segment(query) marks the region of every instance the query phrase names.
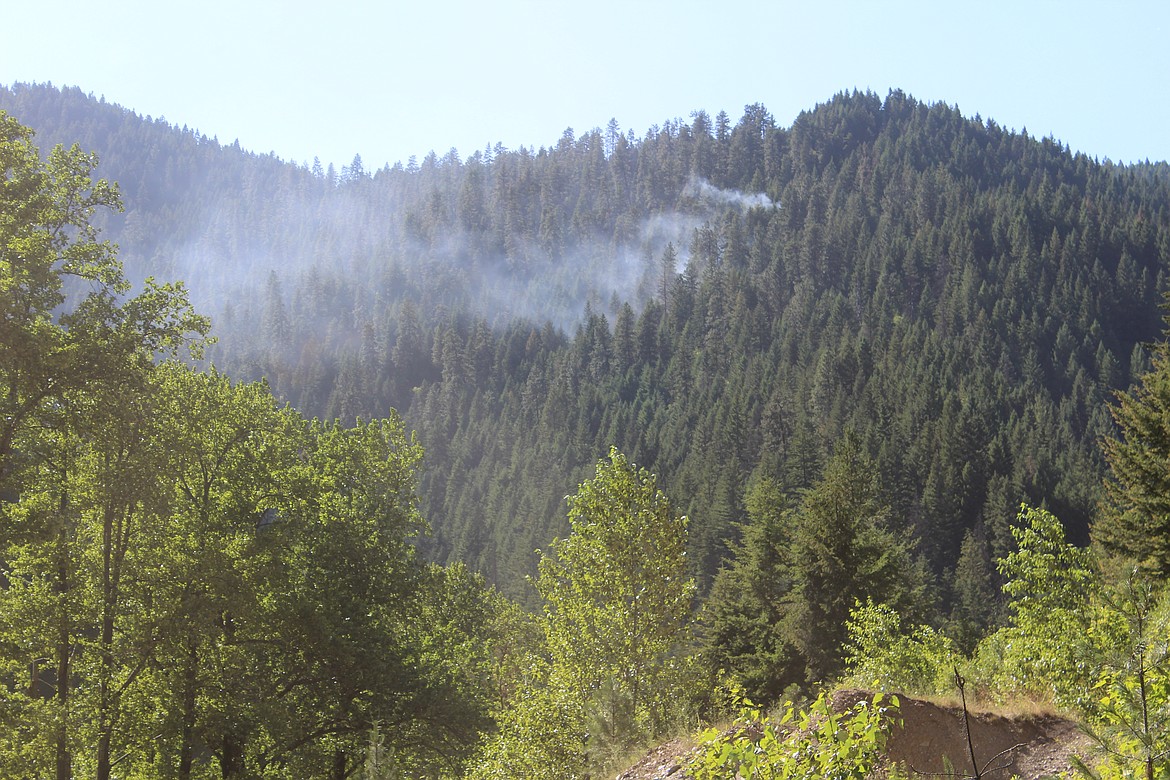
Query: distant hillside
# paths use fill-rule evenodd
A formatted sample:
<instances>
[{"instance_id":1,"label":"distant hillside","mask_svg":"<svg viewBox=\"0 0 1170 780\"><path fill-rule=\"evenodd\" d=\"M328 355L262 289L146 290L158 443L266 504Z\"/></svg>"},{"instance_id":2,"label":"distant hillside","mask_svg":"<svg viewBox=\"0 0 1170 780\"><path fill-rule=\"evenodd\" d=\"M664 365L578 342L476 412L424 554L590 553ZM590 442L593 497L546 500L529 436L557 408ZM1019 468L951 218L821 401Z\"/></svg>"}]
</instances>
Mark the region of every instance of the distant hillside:
<instances>
[{"instance_id":1,"label":"distant hillside","mask_svg":"<svg viewBox=\"0 0 1170 780\"><path fill-rule=\"evenodd\" d=\"M539 548L565 529L563 499L611 444L662 477L661 484L691 518L693 563L705 582L713 576L747 518L745 498L752 483L769 477L790 497L814 482L834 441L851 429L877 463L894 525L912 535L938 581L945 608L959 563L993 579L989 561L1011 543L1006 529L1021 500L1050 505L1083 541L1103 472L1097 440L1112 428L1106 400L1145 365L1141 344L1157 337L1170 253L1170 176L1165 165L1126 167L1099 163L1050 139L1036 139L904 94L840 94L778 128L763 105L748 106L738 121L697 111L690 122L670 120L640 136L616 127L565 135L549 147L429 157L415 167L366 171L358 158L340 172L309 169L243 151L67 90L20 85L0 92L0 107L38 130L41 144L74 140L102 155L102 174L121 183L127 211L105 226L132 274L186 278L222 337L212 359L240 377L267 376L277 392L309 414L354 418L400 409L427 449L422 502L434 532L427 549L438 560L464 559L517 594Z\"/></svg>"}]
</instances>

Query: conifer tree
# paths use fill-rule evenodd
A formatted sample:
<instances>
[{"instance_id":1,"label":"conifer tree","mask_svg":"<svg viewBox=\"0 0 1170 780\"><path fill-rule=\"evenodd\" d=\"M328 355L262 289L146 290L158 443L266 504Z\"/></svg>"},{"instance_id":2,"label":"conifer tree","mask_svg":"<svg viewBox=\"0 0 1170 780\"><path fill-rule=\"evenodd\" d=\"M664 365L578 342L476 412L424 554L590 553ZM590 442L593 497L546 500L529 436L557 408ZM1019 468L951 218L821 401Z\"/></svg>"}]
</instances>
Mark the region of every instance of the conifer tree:
<instances>
[{"instance_id":1,"label":"conifer tree","mask_svg":"<svg viewBox=\"0 0 1170 780\"><path fill-rule=\"evenodd\" d=\"M1118 393L1112 412L1122 436L1104 440L1104 450L1110 472L1105 485L1107 497L1100 517L1093 527L1093 537L1109 551L1134 559L1141 568L1163 578L1170 574L1170 342L1165 338L1154 346L1150 370L1141 376L1139 385L1131 390Z\"/></svg>"},{"instance_id":2,"label":"conifer tree","mask_svg":"<svg viewBox=\"0 0 1170 780\"><path fill-rule=\"evenodd\" d=\"M747 499L752 520L731 566L718 575L709 603L711 656L749 688L749 694L773 698L789 684L829 680L842 669L846 624L854 604L868 600L908 613L921 613L926 597L926 578L912 558L908 545L889 530L889 508L880 500L876 470L853 434L843 436L817 483L799 495L799 501L791 509L775 484L765 480L755 486Z\"/></svg>"},{"instance_id":3,"label":"conifer tree","mask_svg":"<svg viewBox=\"0 0 1170 780\"><path fill-rule=\"evenodd\" d=\"M914 609L921 597L922 583L917 580L909 549L888 528L888 508L880 501L876 469L850 433L838 445L819 482L805 494L799 507L790 515L792 586L786 618L789 633L806 662L808 680L827 680L842 669L846 622L855 603L869 599L901 609Z\"/></svg>"}]
</instances>

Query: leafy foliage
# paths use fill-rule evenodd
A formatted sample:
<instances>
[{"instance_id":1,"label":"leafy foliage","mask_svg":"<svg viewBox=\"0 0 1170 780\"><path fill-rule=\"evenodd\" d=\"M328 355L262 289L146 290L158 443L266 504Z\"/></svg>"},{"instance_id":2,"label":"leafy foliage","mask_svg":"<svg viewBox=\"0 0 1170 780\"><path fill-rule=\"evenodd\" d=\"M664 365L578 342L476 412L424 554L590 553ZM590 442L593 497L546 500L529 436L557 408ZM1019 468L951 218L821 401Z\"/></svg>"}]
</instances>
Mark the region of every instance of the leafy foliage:
<instances>
[{"instance_id":1,"label":"leafy foliage","mask_svg":"<svg viewBox=\"0 0 1170 780\"><path fill-rule=\"evenodd\" d=\"M1091 637L1101 650L1096 682L1093 687L1088 731L1102 749L1103 754L1094 772L1083 764L1079 767L1089 776L1101 778L1133 777L1139 775L1161 777L1170 769L1166 761L1170 756L1170 652L1167 647L1170 634L1170 593L1162 582L1157 588L1137 570L1133 570L1120 582L1105 592L1098 619L1091 626Z\"/></svg>"},{"instance_id":2,"label":"leafy foliage","mask_svg":"<svg viewBox=\"0 0 1170 780\"><path fill-rule=\"evenodd\" d=\"M846 712L836 713L823 693L806 708L799 708L788 701L776 717L764 717L760 708L743 698L737 719L728 733L713 729L701 734L699 748L687 768L694 780L720 780L731 777L784 780L863 780L879 765L891 724L896 722L899 698L878 693L869 700L863 699Z\"/></svg>"},{"instance_id":3,"label":"leafy foliage","mask_svg":"<svg viewBox=\"0 0 1170 780\"><path fill-rule=\"evenodd\" d=\"M474 780L507 780L511 778L543 776L563 780L572 780L589 777L585 724L586 717L580 691L548 679L549 672L547 668L529 678L529 687L499 715L499 732L486 743L470 773Z\"/></svg>"},{"instance_id":4,"label":"leafy foliage","mask_svg":"<svg viewBox=\"0 0 1170 780\"><path fill-rule=\"evenodd\" d=\"M950 693L954 686L953 671L960 655L950 638L928 625L903 627L900 615L888 606L875 604L871 601L854 609L847 624L846 665L848 682L863 687L875 686L881 691L904 691L922 695Z\"/></svg>"},{"instance_id":5,"label":"leafy foliage","mask_svg":"<svg viewBox=\"0 0 1170 780\"><path fill-rule=\"evenodd\" d=\"M599 462L595 478L583 482L575 495L569 497L570 537L553 541L551 553L542 556L536 587L545 603L547 645L555 668L584 690L610 697L608 727L611 732L618 722L628 722L634 732L652 733L662 726L662 715L679 694L671 677L671 654L690 615L695 587L686 570L686 518L676 515L667 497L657 488L655 476L630 464L622 454L612 449L608 462ZM619 691L630 695L624 706L615 703Z\"/></svg>"},{"instance_id":6,"label":"leafy foliage","mask_svg":"<svg viewBox=\"0 0 1170 780\"><path fill-rule=\"evenodd\" d=\"M153 285L130 299L120 264L89 222L95 207L116 203L107 184L90 184L91 156L56 149L43 164L26 131L0 111L4 173L0 219L0 320L6 336L0 351L0 404L4 404L0 451L0 775L74 777L346 777L360 765L373 724L393 725L393 740L382 741L410 774L454 773L487 727L492 694L455 698L488 678L493 641L480 628L498 607L482 582L458 570L441 575L424 568L409 540L424 528L415 492L421 449L396 415L350 426L308 420L277 400L263 383L232 383L225 375L157 359L176 356L184 344L198 348L206 321L192 313L181 288ZM73 276L87 281L77 292L66 288Z\"/></svg>"},{"instance_id":7,"label":"leafy foliage","mask_svg":"<svg viewBox=\"0 0 1170 780\"><path fill-rule=\"evenodd\" d=\"M686 571L686 519L677 515L652 474L633 465L619 451L611 450L608 460L597 463L595 478L583 482L569 499L570 537L553 541L551 553L542 554L536 587L544 602L542 653L529 662L529 675L522 693L501 714L500 734L487 745L475 777L516 777L529 773L570 778L589 775L629 748L675 724L681 703L694 694L688 688L691 666L680 648L695 589Z\"/></svg>"},{"instance_id":8,"label":"leafy foliage","mask_svg":"<svg viewBox=\"0 0 1170 780\"><path fill-rule=\"evenodd\" d=\"M1019 547L999 564L1007 580L1004 590L1010 598L1010 624L1001 630L1002 668L1012 679L1012 687L1042 695L1052 694L1058 703L1067 706L1082 700L1092 683L1092 670L1083 663L1084 642L1093 618L1089 606L1100 593L1101 581L1094 559L1088 551L1067 543L1059 520L1046 511L1025 506L1021 508L1019 524L1011 529Z\"/></svg>"}]
</instances>

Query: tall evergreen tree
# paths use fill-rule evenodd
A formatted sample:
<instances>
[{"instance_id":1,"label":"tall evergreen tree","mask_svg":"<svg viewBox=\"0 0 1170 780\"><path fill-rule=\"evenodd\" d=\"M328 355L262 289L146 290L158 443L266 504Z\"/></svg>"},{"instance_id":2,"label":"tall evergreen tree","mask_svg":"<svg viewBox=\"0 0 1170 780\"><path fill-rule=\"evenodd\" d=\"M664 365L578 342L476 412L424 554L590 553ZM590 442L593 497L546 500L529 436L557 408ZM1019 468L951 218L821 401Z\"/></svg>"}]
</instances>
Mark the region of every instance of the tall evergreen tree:
<instances>
[{"instance_id":1,"label":"tall evergreen tree","mask_svg":"<svg viewBox=\"0 0 1170 780\"><path fill-rule=\"evenodd\" d=\"M829 680L842 670L847 618L856 603L871 600L907 614L925 616L929 601L928 580L913 558L909 545L889 530L889 508L881 501L876 470L851 433L840 439L818 482L800 493L791 509L777 485L767 480L756 486L748 500L751 519L731 566L720 573L709 601L709 648L718 664L735 674L756 696L775 697L789 684Z\"/></svg>"},{"instance_id":2,"label":"tall evergreen tree","mask_svg":"<svg viewBox=\"0 0 1170 780\"><path fill-rule=\"evenodd\" d=\"M1164 578L1170 575L1170 338L1170 330L1153 348L1150 370L1140 376L1138 386L1129 391L1118 392L1112 413L1122 436L1106 438L1104 449L1109 468L1106 490L1107 500L1092 530L1093 538L1110 551L1133 559L1146 571Z\"/></svg>"},{"instance_id":3,"label":"tall evergreen tree","mask_svg":"<svg viewBox=\"0 0 1170 780\"><path fill-rule=\"evenodd\" d=\"M806 662L806 677L811 681L830 679L843 668L842 646L846 637L845 625L854 604L869 600L891 606L903 613L922 612L926 584L915 565L908 545L889 530L889 509L881 502L877 473L870 459L862 452L856 439L850 433L839 442L818 483L803 495L799 506L789 514L792 590L785 596L787 631Z\"/></svg>"}]
</instances>

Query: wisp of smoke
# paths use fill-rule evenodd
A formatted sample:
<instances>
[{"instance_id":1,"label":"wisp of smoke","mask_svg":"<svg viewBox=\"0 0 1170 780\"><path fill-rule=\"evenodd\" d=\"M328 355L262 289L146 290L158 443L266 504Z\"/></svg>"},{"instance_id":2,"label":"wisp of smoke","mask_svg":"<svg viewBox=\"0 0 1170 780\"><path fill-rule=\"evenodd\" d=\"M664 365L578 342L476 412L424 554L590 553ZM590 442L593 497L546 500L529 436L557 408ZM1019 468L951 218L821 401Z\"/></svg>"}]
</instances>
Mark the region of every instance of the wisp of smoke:
<instances>
[{"instance_id":1,"label":"wisp of smoke","mask_svg":"<svg viewBox=\"0 0 1170 780\"><path fill-rule=\"evenodd\" d=\"M764 193L747 194L736 190L719 188L700 177L692 176L682 194L686 197L691 197L702 200L708 200L723 204L736 206L746 211L752 208L778 208L780 204L774 201Z\"/></svg>"},{"instance_id":2,"label":"wisp of smoke","mask_svg":"<svg viewBox=\"0 0 1170 780\"><path fill-rule=\"evenodd\" d=\"M308 316L321 317L298 307L295 293L305 285L303 276L311 266L318 282L312 289L343 289L357 284L371 299L352 299L357 310L378 310L376 300L389 301L419 293L418 289L380 288L386 263L392 260L408 270L406 275L449 306L469 308L495 326L517 319L550 323L564 332L572 332L590 305L593 311L615 314L620 301L640 311L650 299L660 296L663 285L661 257L671 243L680 273L692 260L689 251L694 232L726 209L779 208L767 195L720 188L699 177L691 177L680 194L679 209L648 213L620 239L612 235L577 236L551 257L531 238L517 241L516 257L493 256L474 244L478 238L453 225L429 241L393 229L394 219L381 228L369 223L354 231L352 203L338 203L336 210L299 202L293 195L283 210L296 215L311 248L324 235L327 255L295 245L276 246L265 238L245 242L226 228L230 221L218 211L207 216L207 224L196 240L167 254L165 272L187 280L192 299L200 309L215 316L218 336L253 341L260 312L271 302L270 275L280 284L282 302L302 325ZM311 330L335 344L345 340L362 315L342 320L314 322ZM299 345L288 344L290 361L299 355ZM279 231L260 231L258 235L284 235ZM229 310L243 317L252 327L237 319ZM390 214L396 204L384 204Z\"/></svg>"}]
</instances>

